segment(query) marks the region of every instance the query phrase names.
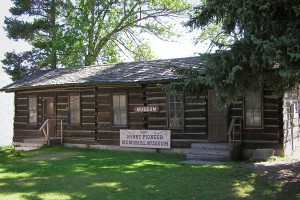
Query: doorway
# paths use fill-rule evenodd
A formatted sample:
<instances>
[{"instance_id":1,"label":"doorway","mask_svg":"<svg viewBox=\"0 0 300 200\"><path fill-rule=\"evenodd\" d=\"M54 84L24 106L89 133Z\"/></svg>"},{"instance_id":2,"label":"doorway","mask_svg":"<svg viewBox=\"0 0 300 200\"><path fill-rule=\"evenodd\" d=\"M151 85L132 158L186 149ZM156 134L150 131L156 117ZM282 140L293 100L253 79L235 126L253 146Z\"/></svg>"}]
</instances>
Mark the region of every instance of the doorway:
<instances>
[{"instance_id":1,"label":"doorway","mask_svg":"<svg viewBox=\"0 0 300 200\"><path fill-rule=\"evenodd\" d=\"M44 97L43 100L43 122L44 122L48 119L54 119L56 118L55 107L55 101L54 97ZM51 120L47 123L49 123L49 137L55 137L56 135L56 122L55 120Z\"/></svg>"},{"instance_id":2,"label":"doorway","mask_svg":"<svg viewBox=\"0 0 300 200\"><path fill-rule=\"evenodd\" d=\"M216 104L216 94L214 90L209 90L208 93L208 138L210 142L226 142L227 140L227 110L220 110L216 107L215 102Z\"/></svg>"}]
</instances>

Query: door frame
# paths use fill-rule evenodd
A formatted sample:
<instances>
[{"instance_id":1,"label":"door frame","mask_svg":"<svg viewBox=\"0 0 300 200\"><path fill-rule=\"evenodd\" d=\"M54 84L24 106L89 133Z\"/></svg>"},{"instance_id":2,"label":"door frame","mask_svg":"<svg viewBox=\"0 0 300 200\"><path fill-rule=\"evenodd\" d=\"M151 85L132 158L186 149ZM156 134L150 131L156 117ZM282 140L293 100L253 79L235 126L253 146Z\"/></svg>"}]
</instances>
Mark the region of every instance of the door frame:
<instances>
[{"instance_id":1,"label":"door frame","mask_svg":"<svg viewBox=\"0 0 300 200\"><path fill-rule=\"evenodd\" d=\"M213 99L211 96L212 93L214 93L216 92L212 89L208 89L208 91L207 96L208 94L207 101L207 122L208 128L207 127L208 136L208 141L211 142L227 142L228 140L227 134L228 126L228 114L229 114L227 109L222 111L220 111L220 115L217 116L225 119L225 128L224 132L221 137L218 138L213 135L212 132L213 132L210 127L213 122L213 117L211 109L210 105L211 106L215 106L215 100L217 99Z\"/></svg>"},{"instance_id":2,"label":"door frame","mask_svg":"<svg viewBox=\"0 0 300 200\"><path fill-rule=\"evenodd\" d=\"M47 97L42 97L42 121L43 123L47 120L45 116L45 102L48 100L52 100L53 102L53 118L56 119L56 100L55 96L45 96ZM49 132L49 137L56 137L57 128L57 124L56 121L52 121L51 123L51 120L49 124L50 126L50 130L54 130Z\"/></svg>"}]
</instances>

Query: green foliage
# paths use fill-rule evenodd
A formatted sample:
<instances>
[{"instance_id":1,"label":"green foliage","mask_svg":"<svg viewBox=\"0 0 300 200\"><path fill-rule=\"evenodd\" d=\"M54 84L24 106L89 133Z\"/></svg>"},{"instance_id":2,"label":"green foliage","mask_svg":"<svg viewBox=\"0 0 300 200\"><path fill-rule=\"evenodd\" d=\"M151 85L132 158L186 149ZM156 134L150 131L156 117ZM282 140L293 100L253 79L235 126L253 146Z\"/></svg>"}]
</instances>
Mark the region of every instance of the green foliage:
<instances>
[{"instance_id":1,"label":"green foliage","mask_svg":"<svg viewBox=\"0 0 300 200\"><path fill-rule=\"evenodd\" d=\"M15 151L14 146L12 145L9 145L5 146L0 146L0 164L2 160L3 163L6 159L14 157L19 157L21 155L20 152Z\"/></svg>"},{"instance_id":2,"label":"green foliage","mask_svg":"<svg viewBox=\"0 0 300 200\"><path fill-rule=\"evenodd\" d=\"M20 53L8 52L5 55L5 59L1 61L5 66L4 68L7 73L12 76L12 80L17 80L39 69L56 69L58 64L57 53L63 47L56 45L62 42L58 36L58 28L62 25L58 23L57 18L61 10L66 7L67 3L60 1L53 0L49 1L33 1L13 0L14 6L10 10L12 17L6 18L4 22L6 25L5 29L9 38L16 40L25 40L32 46L32 50Z\"/></svg>"},{"instance_id":3,"label":"green foliage","mask_svg":"<svg viewBox=\"0 0 300 200\"><path fill-rule=\"evenodd\" d=\"M177 35L172 28L173 24L169 20L179 17L183 12L189 8L189 4L184 0L155 0L151 1L143 0L123 0L119 1L107 0L93 0L89 1L75 0L74 1L68 0L59 1L55 0L45 1L33 1L13 0L14 4L10 11L13 16L5 20L7 34L9 38L16 40L27 40L32 47L32 54L25 52L18 53L10 52L6 54L6 58L2 62L5 66L6 72L12 76L14 81L37 70L42 69L54 69L58 67L70 67L123 61L125 56L137 61L156 58L152 52L144 36L150 34L162 39L167 40Z\"/></svg>"},{"instance_id":4,"label":"green foliage","mask_svg":"<svg viewBox=\"0 0 300 200\"><path fill-rule=\"evenodd\" d=\"M298 84L300 77L300 11L300 2L297 0L286 1L280 0L271 1L267 0L227 1L211 0L213 1L204 1L199 6L194 8L194 11L187 25L195 29L199 28L204 30L200 39L207 39L210 33L212 42L218 43L218 50L212 54L207 54L202 56L204 62L206 66L205 76L207 85L215 89L218 94L217 99L220 105L227 105L236 99L246 91L257 88L263 85L268 85L273 87L279 95ZM215 39L219 33L224 36L225 41L221 39ZM216 29L216 33L212 32Z\"/></svg>"},{"instance_id":5,"label":"green foliage","mask_svg":"<svg viewBox=\"0 0 300 200\"><path fill-rule=\"evenodd\" d=\"M181 0L171 1L162 0L154 1L135 1L131 0L115 1L75 1L74 8L68 17L63 32L65 39L68 43L64 51L71 52L75 58L75 62L70 61L69 54L63 54L62 59L65 66L72 66L74 62L78 65L89 65L97 63L102 63L122 61L122 54L132 58L136 61L155 58L146 40L141 36L147 33L163 39L167 39L175 34L172 30L172 25L167 22L164 18L170 18L179 16L180 12L188 8L188 4Z\"/></svg>"},{"instance_id":6,"label":"green foliage","mask_svg":"<svg viewBox=\"0 0 300 200\"><path fill-rule=\"evenodd\" d=\"M168 84L161 85L162 89L166 92L170 94L176 94L180 96L182 97L180 98L191 97L197 97L203 95L204 92L206 88L207 83L206 82L207 80L205 76L203 76L203 68L179 68L172 66L166 66L176 73L184 77L180 81L174 82L172 82Z\"/></svg>"}]
</instances>

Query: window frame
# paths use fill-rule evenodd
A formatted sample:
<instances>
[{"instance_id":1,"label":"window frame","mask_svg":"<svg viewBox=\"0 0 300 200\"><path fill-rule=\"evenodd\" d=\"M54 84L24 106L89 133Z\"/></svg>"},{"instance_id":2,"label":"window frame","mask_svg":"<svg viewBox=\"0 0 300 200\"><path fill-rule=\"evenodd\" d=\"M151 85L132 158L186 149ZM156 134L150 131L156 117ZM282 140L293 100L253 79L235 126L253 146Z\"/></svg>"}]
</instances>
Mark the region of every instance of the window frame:
<instances>
[{"instance_id":1,"label":"window frame","mask_svg":"<svg viewBox=\"0 0 300 200\"><path fill-rule=\"evenodd\" d=\"M81 101L82 101L81 98L81 93L70 93L68 97L68 116L69 120L68 121L70 125L81 125L82 119L82 113L81 109L82 111L81 106L82 108ZM71 109L71 96L75 96L79 97L79 108L76 110L79 110L79 122L73 123L71 119L72 119L71 112L72 114Z\"/></svg>"},{"instance_id":2,"label":"window frame","mask_svg":"<svg viewBox=\"0 0 300 200\"><path fill-rule=\"evenodd\" d=\"M38 124L38 97L36 96L28 96L28 100L27 98L28 102L27 108L28 112L28 124L32 124L34 125ZM35 105L36 109L37 110L31 110L30 107L30 99L35 99L36 107ZM35 111L36 115L35 120L35 122L31 122L30 119L31 119L30 115L31 111Z\"/></svg>"},{"instance_id":3,"label":"window frame","mask_svg":"<svg viewBox=\"0 0 300 200\"><path fill-rule=\"evenodd\" d=\"M112 93L111 96L111 121L112 127L128 127L128 96L126 92L124 93ZM114 114L115 113L114 108L114 96L121 96L121 95L125 97L125 104L124 102L125 109L125 120L126 120L124 124L117 124L115 123Z\"/></svg>"},{"instance_id":4,"label":"window frame","mask_svg":"<svg viewBox=\"0 0 300 200\"><path fill-rule=\"evenodd\" d=\"M184 127L184 123L185 119L184 114L184 100L183 100L179 98L179 96L175 94L171 94L171 95L167 95L167 105L168 109L167 114L167 127L170 129L183 129ZM180 110L177 110L176 108L178 107L174 106L176 107L175 110L173 111L177 112L175 111L180 111L181 117L181 125L177 126L171 126L170 124L171 118L170 120L171 115L170 117L171 113L170 115L171 109L171 97L173 97L171 96L176 97L180 99L180 103L181 104L180 106ZM172 103L175 103L175 106L178 102L175 101L173 102Z\"/></svg>"},{"instance_id":5,"label":"window frame","mask_svg":"<svg viewBox=\"0 0 300 200\"><path fill-rule=\"evenodd\" d=\"M246 104L246 95L244 95L243 100L244 101L243 106L243 116L244 118L243 123L244 129L263 129L264 125L264 119L263 121L264 117L263 115L264 111L263 113L264 104L263 93L262 89L258 89L260 90L252 90L246 91L246 93L249 92L256 92L256 91L260 93L260 119L261 117L260 121L260 125L259 126L247 125L246 118L247 118L247 114L246 109L247 111Z\"/></svg>"}]
</instances>

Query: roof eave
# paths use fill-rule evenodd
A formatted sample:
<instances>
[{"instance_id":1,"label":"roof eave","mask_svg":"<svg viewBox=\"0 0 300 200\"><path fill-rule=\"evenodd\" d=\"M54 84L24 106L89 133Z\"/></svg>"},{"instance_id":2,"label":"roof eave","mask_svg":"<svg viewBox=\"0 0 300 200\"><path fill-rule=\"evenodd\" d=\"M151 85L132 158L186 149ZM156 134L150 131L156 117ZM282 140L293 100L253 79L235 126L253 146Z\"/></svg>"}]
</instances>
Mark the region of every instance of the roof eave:
<instances>
[{"instance_id":1,"label":"roof eave","mask_svg":"<svg viewBox=\"0 0 300 200\"><path fill-rule=\"evenodd\" d=\"M121 84L130 85L135 84L139 85L144 84L165 84L171 82L180 80L180 78L176 78L178 79L168 79L160 80L146 81L142 81L124 82L120 81L112 82L97 82L81 83L61 84L55 85L51 85L33 86L29 86L14 88L0 88L0 92L4 92L8 93L21 91L26 90L48 89L53 88L72 87L88 86L107 85L117 85Z\"/></svg>"}]
</instances>

